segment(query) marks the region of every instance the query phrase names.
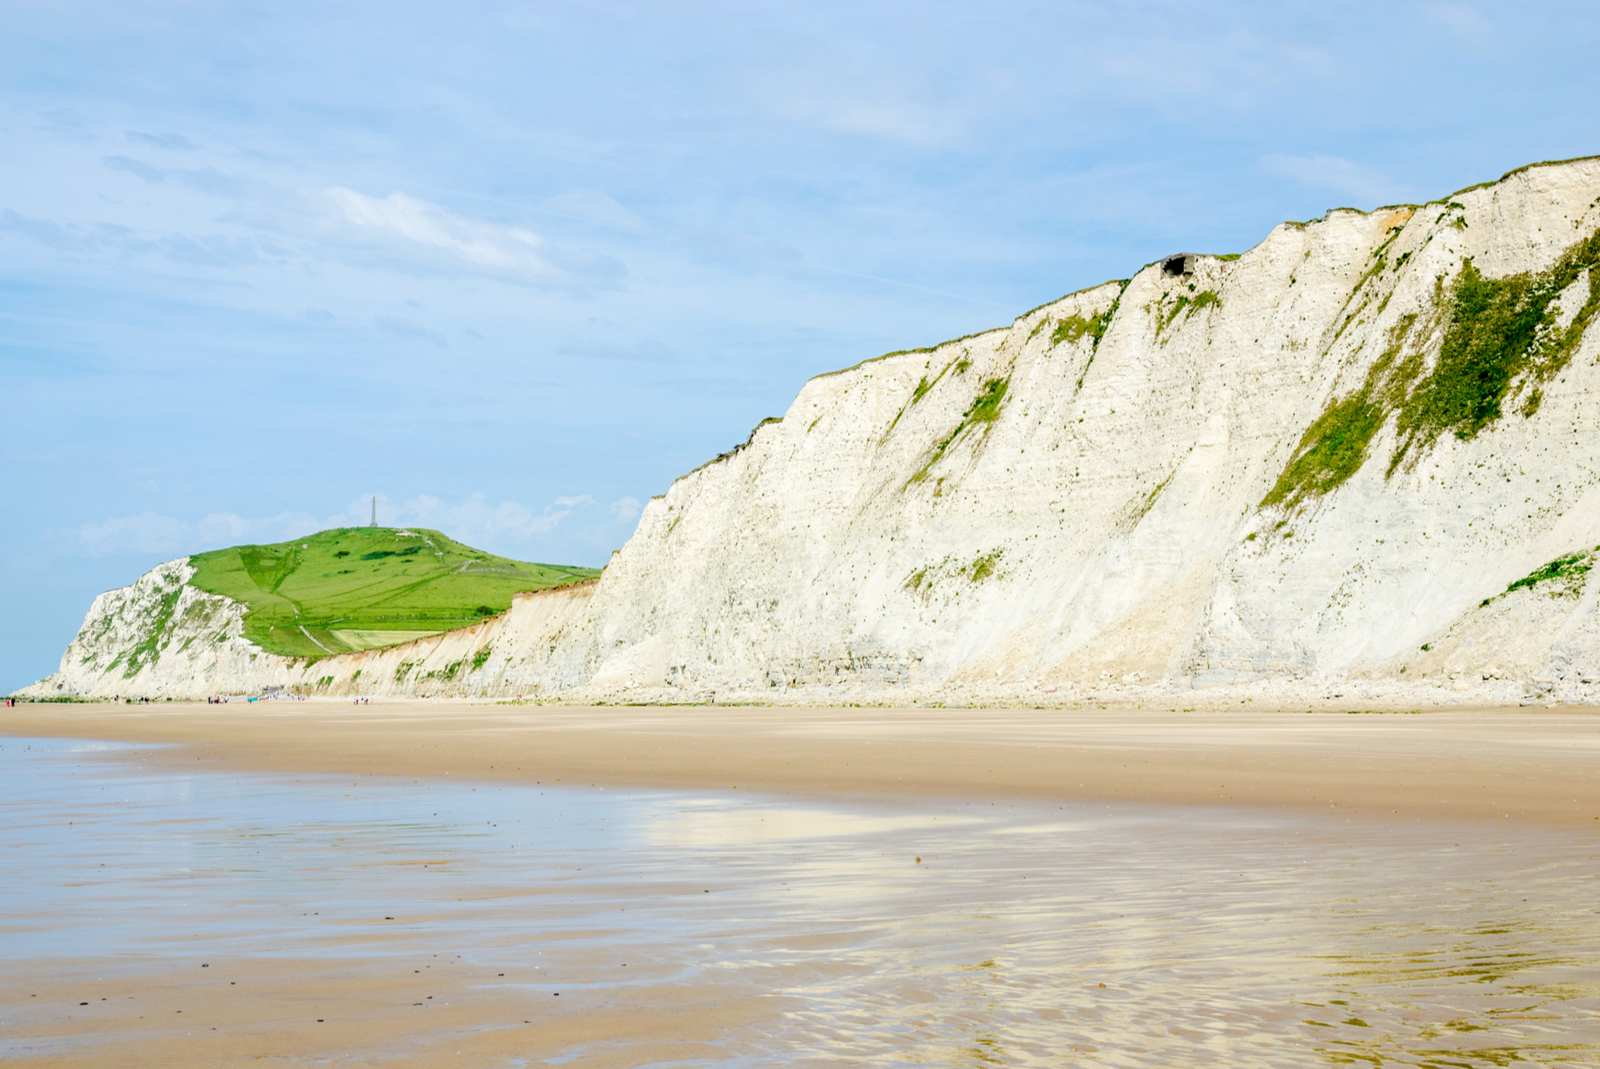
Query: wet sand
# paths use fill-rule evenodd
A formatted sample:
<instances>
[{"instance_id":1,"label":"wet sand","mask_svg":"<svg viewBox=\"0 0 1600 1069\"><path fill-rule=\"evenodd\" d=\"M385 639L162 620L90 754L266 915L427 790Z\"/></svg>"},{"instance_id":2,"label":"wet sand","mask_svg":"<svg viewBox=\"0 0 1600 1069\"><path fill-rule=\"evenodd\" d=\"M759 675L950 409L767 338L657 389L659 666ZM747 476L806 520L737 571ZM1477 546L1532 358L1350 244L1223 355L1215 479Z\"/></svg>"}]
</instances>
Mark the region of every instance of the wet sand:
<instances>
[{"instance_id":1,"label":"wet sand","mask_svg":"<svg viewBox=\"0 0 1600 1069\"><path fill-rule=\"evenodd\" d=\"M669 983L630 987L625 996L576 988L536 1001L513 984L507 969L438 960L424 977L405 962L376 962L369 959L261 957L170 967L170 963L102 963L92 970L54 960L25 962L0 985L0 1004L5 1006L8 1063L41 1067L148 1069L256 1064L432 1067L543 1064L553 1061L594 1069L714 1059L728 1034L772 1015L781 1000L741 990L718 991Z\"/></svg>"},{"instance_id":2,"label":"wet sand","mask_svg":"<svg viewBox=\"0 0 1600 1069\"><path fill-rule=\"evenodd\" d=\"M1497 710L1374 713L1257 711L1191 713L1127 709L997 710L507 706L419 702L364 705L316 700L249 704L29 705L0 710L0 733L180 744L170 759L209 768L326 772L642 788L751 789L827 797L882 794L1257 807L1354 819L1511 821L1600 831L1600 712Z\"/></svg>"},{"instance_id":3,"label":"wet sand","mask_svg":"<svg viewBox=\"0 0 1600 1069\"><path fill-rule=\"evenodd\" d=\"M1476 1067L1512 1051L1533 1065L1578 1065L1600 1053L1600 935L1591 916L1600 825L1600 717L1590 712L1493 710L1396 715L1266 712L517 707L435 703L25 706L0 711L2 735L128 741L136 750L80 758L88 782L134 760L158 780L222 800L258 781L328 813L315 836L263 803L235 829L197 833L215 800L161 816L156 848L201 852L147 882L126 858L97 878L95 858L144 826L138 813L104 826L59 877L62 901L106 881L84 912L0 924L0 939L39 948L62 917L157 911L150 944L10 954L0 972L0 1029L6 1059L22 1066L447 1065L835 1064L1265 1065L1440 1060ZM461 840L469 824L495 835L512 806L457 815L456 828L428 839L404 824L345 811L365 797L451 796L488 806L559 782L583 823L542 849L574 872L517 869L498 840ZM305 911L245 938L229 931L242 907L203 888L232 886L253 842L306 840L246 901ZM37 842L67 841L104 818L97 794L71 795L32 827ZM651 790L698 804L640 840L621 839L657 801L611 811L611 797Z\"/></svg>"}]
</instances>

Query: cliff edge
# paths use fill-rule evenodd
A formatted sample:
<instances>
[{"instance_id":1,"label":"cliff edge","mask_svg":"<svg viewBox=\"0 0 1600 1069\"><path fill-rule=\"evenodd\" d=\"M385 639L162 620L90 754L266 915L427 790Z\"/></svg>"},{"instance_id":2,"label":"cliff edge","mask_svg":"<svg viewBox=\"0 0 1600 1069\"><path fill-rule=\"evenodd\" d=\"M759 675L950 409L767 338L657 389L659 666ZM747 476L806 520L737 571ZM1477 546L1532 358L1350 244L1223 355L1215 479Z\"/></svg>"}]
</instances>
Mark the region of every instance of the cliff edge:
<instances>
[{"instance_id":1,"label":"cliff edge","mask_svg":"<svg viewBox=\"0 0 1600 1069\"><path fill-rule=\"evenodd\" d=\"M810 380L782 419L762 422L746 444L679 479L645 509L636 533L597 581L520 598L503 616L416 644L307 662L248 653L222 605L191 597L184 612L212 615L185 649L148 650L118 693L182 694L272 686L326 693L764 701L1059 700L1117 689L1266 688L1286 700L1339 687L1500 700L1600 697L1600 625L1590 567L1600 546L1600 340L1600 158L1533 166L1433 203L1282 224L1239 257L1180 254L1024 314L1008 326L923 350L895 353ZM176 561L98 600L59 674L28 689L36 695L106 693L110 676L67 664L96 641L104 659L120 648L107 598L132 613L185 566Z\"/></svg>"}]
</instances>

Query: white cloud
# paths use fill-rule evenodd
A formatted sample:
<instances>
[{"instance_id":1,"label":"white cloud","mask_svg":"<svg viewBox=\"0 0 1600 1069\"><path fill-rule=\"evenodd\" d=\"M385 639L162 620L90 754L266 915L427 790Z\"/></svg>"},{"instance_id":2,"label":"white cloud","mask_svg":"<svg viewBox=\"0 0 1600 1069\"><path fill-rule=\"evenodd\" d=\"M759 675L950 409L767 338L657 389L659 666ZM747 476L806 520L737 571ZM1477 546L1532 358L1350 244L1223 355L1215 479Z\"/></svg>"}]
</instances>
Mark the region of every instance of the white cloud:
<instances>
[{"instance_id":1,"label":"white cloud","mask_svg":"<svg viewBox=\"0 0 1600 1069\"><path fill-rule=\"evenodd\" d=\"M442 348L448 348L448 342L443 335L405 317L379 316L374 318L378 327L389 333L405 338L429 341Z\"/></svg>"},{"instance_id":2,"label":"white cloud","mask_svg":"<svg viewBox=\"0 0 1600 1069\"><path fill-rule=\"evenodd\" d=\"M193 151L201 147L183 135L173 133L155 134L138 131L127 131L125 135L129 142L147 145L169 151Z\"/></svg>"},{"instance_id":3,"label":"white cloud","mask_svg":"<svg viewBox=\"0 0 1600 1069\"><path fill-rule=\"evenodd\" d=\"M212 513L196 523L147 511L135 515L80 525L73 534L71 544L80 554L95 557L134 553L170 553L176 556L233 545L273 543L303 536L334 524L320 522L304 512L285 512L271 517L245 518L233 513Z\"/></svg>"},{"instance_id":4,"label":"white cloud","mask_svg":"<svg viewBox=\"0 0 1600 1069\"><path fill-rule=\"evenodd\" d=\"M132 174L149 183L160 184L165 180L165 171L142 161L124 156L107 156L102 162L106 168Z\"/></svg>"},{"instance_id":5,"label":"white cloud","mask_svg":"<svg viewBox=\"0 0 1600 1069\"><path fill-rule=\"evenodd\" d=\"M378 198L342 186L300 191L209 167L186 169L164 167L124 155L104 156L102 166L152 185L179 186L233 202L220 216L207 211L207 224L244 228L250 235L140 233L123 227L110 234L104 225L88 228L7 214L5 227L57 248L67 244L111 248L126 253L166 250L168 257L191 266L231 266L294 258L311 261L328 256L368 266L385 266L415 273L485 273L531 284L588 289L612 285L628 272L622 263L609 255L556 245L528 229L465 216L446 207L396 191ZM555 209L626 230L641 230L643 222L602 193L578 191L553 201Z\"/></svg>"},{"instance_id":6,"label":"white cloud","mask_svg":"<svg viewBox=\"0 0 1600 1069\"><path fill-rule=\"evenodd\" d=\"M535 253L546 243L539 236L521 228L502 228L467 219L442 207L395 192L380 200L344 188L336 187L325 191L337 220L355 229L443 251L470 263L501 268L550 269Z\"/></svg>"},{"instance_id":7,"label":"white cloud","mask_svg":"<svg viewBox=\"0 0 1600 1069\"><path fill-rule=\"evenodd\" d=\"M208 548L250 543L265 544L284 541L316 532L338 524L337 518L330 520L319 520L304 512L284 512L270 517L244 518L232 513L215 513L207 515L196 526L202 544Z\"/></svg>"},{"instance_id":8,"label":"white cloud","mask_svg":"<svg viewBox=\"0 0 1600 1069\"><path fill-rule=\"evenodd\" d=\"M594 342L575 338L557 347L556 352L564 354L599 359L646 363L671 364L681 361L683 354L678 350L662 342L652 339L623 343Z\"/></svg>"},{"instance_id":9,"label":"white cloud","mask_svg":"<svg viewBox=\"0 0 1600 1069\"><path fill-rule=\"evenodd\" d=\"M250 198L274 200L282 199L284 192L267 184L222 172L211 166L196 169L162 168L137 159L119 155L105 157L102 162L107 169L131 174L150 184L162 184L170 180L177 184L226 199L242 200Z\"/></svg>"},{"instance_id":10,"label":"white cloud","mask_svg":"<svg viewBox=\"0 0 1600 1069\"><path fill-rule=\"evenodd\" d=\"M373 499L376 495L378 523L387 527L417 526L437 529L469 545L481 546L502 535L525 537L547 534L576 512L599 508L596 500L588 494L558 497L541 509L508 500L492 503L479 492L458 503L451 505L436 497L420 495L395 506L383 495L365 494L353 501L344 513L319 519L299 510L265 517L245 517L233 512L210 513L196 522L147 512L82 525L69 533L63 544L70 552L93 557L129 554L165 553L177 556L236 545L281 543L326 529L366 525L371 522ZM639 515L640 502L626 496L608 506L614 520L627 522Z\"/></svg>"},{"instance_id":11,"label":"white cloud","mask_svg":"<svg viewBox=\"0 0 1600 1069\"><path fill-rule=\"evenodd\" d=\"M543 285L589 287L610 285L627 273L623 263L608 256L556 246L530 230L467 217L445 207L397 192L378 198L339 186L304 195L298 204L242 203L234 218L250 225L293 232L310 228L329 251L339 247L361 260L383 262L390 266L457 273L465 269Z\"/></svg>"},{"instance_id":12,"label":"white cloud","mask_svg":"<svg viewBox=\"0 0 1600 1069\"><path fill-rule=\"evenodd\" d=\"M967 99L955 100L927 85L918 85L907 73L844 62L797 69L772 70L756 77L752 93L774 112L791 121L840 133L883 139L923 147L936 147L960 141L968 135L975 104Z\"/></svg>"},{"instance_id":13,"label":"white cloud","mask_svg":"<svg viewBox=\"0 0 1600 1069\"><path fill-rule=\"evenodd\" d=\"M1486 43L1493 39L1494 27L1487 17L1473 4L1436 2L1423 5L1423 11L1430 20L1445 27L1465 42L1472 44Z\"/></svg>"},{"instance_id":14,"label":"white cloud","mask_svg":"<svg viewBox=\"0 0 1600 1069\"><path fill-rule=\"evenodd\" d=\"M122 553L161 553L177 551L192 533L192 527L184 521L146 511L136 515L110 519L98 524L83 524L76 531L76 545L86 556L99 557Z\"/></svg>"},{"instance_id":15,"label":"white cloud","mask_svg":"<svg viewBox=\"0 0 1600 1069\"><path fill-rule=\"evenodd\" d=\"M104 252L123 257L158 254L173 262L193 266L222 267L259 264L281 258L281 249L252 238L239 238L215 234L150 236L113 224L101 223L88 226L27 217L8 209L0 210L0 232L14 233L56 250L76 254Z\"/></svg>"},{"instance_id":16,"label":"white cloud","mask_svg":"<svg viewBox=\"0 0 1600 1069\"><path fill-rule=\"evenodd\" d=\"M602 224L629 233L645 233L650 229L644 220L604 193L592 190L579 189L551 198L544 202L546 207L560 214Z\"/></svg>"},{"instance_id":17,"label":"white cloud","mask_svg":"<svg viewBox=\"0 0 1600 1069\"><path fill-rule=\"evenodd\" d=\"M503 533L524 536L548 533L577 509L598 504L588 494L558 498L540 510L515 502L503 500L492 505L482 493L475 493L461 503L451 505L427 494L405 501L391 519L384 519L385 511L380 504L380 517L385 523L397 525L411 524L438 529L463 542L478 544Z\"/></svg>"},{"instance_id":18,"label":"white cloud","mask_svg":"<svg viewBox=\"0 0 1600 1069\"><path fill-rule=\"evenodd\" d=\"M1298 155L1270 154L1260 158L1257 163L1265 173L1374 203L1397 197L1398 187L1384 171L1332 155Z\"/></svg>"},{"instance_id":19,"label":"white cloud","mask_svg":"<svg viewBox=\"0 0 1600 1069\"><path fill-rule=\"evenodd\" d=\"M208 542L223 545L242 544L246 539L251 523L234 513L209 514L199 524L201 538Z\"/></svg>"}]
</instances>

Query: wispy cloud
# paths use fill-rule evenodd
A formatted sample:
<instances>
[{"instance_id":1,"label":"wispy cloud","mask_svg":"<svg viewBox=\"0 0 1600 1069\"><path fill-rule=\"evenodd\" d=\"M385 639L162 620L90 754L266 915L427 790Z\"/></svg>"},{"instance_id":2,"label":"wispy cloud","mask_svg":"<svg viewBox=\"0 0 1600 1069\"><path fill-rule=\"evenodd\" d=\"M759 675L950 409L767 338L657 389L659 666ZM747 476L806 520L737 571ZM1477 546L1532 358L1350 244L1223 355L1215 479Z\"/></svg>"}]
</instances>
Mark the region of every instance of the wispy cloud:
<instances>
[{"instance_id":1,"label":"wispy cloud","mask_svg":"<svg viewBox=\"0 0 1600 1069\"><path fill-rule=\"evenodd\" d=\"M170 169L128 155L109 155L101 161L106 168L152 185L180 186L233 202L221 215L209 210L204 217L205 232L143 232L110 224L63 223L26 217L8 208L0 212L0 227L52 248L80 252L111 250L125 256L152 252L189 267L229 268L275 260L314 269L318 261L330 260L418 275L470 276L487 274L506 281L582 292L613 287L628 271L616 258L558 245L527 229L467 217L442 206L397 192L379 199L340 186L318 191L297 191L209 167ZM424 337L443 345L443 335L413 330L400 321L380 324L393 332ZM622 226L632 216L611 201L616 210L608 215L613 225ZM590 198L591 215L607 216L604 205ZM215 224L235 230L232 234L218 233Z\"/></svg>"},{"instance_id":2,"label":"wispy cloud","mask_svg":"<svg viewBox=\"0 0 1600 1069\"><path fill-rule=\"evenodd\" d=\"M602 360L662 364L680 361L683 355L680 351L659 341L648 339L632 343L614 344L573 339L557 347L555 351L565 355L579 356Z\"/></svg>"},{"instance_id":3,"label":"wispy cloud","mask_svg":"<svg viewBox=\"0 0 1600 1069\"><path fill-rule=\"evenodd\" d=\"M98 558L126 555L164 554L174 557L235 545L276 543L303 537L318 531L369 524L376 496L378 522L385 527L430 527L472 546L510 545L512 553L528 552L526 540L548 536L564 523L582 521L586 529L605 529L612 538L618 533L615 524L633 524L642 508L637 498L624 497L602 508L591 494L558 496L541 508L509 500L491 502L482 492L452 503L430 495L419 495L396 504L383 494L365 494L353 500L344 513L319 518L303 511L286 511L270 516L246 517L234 512L213 512L196 521L148 511L86 524L54 535L58 551L71 555Z\"/></svg>"},{"instance_id":4,"label":"wispy cloud","mask_svg":"<svg viewBox=\"0 0 1600 1069\"><path fill-rule=\"evenodd\" d=\"M376 198L342 186L302 192L210 168L165 168L128 155L110 155L101 160L106 169L131 175L151 185L178 185L235 202L220 221L251 229L310 240L320 248L303 250L305 255L359 260L368 265L451 273L464 270L552 286L589 288L611 286L627 272L615 258L556 245L528 228L472 218L435 203L398 192ZM580 191L553 200L556 209L619 229L638 231L645 224L603 193Z\"/></svg>"},{"instance_id":5,"label":"wispy cloud","mask_svg":"<svg viewBox=\"0 0 1600 1069\"><path fill-rule=\"evenodd\" d=\"M986 77L975 71L957 84L913 66L868 62L823 51L800 63L767 67L750 73L748 89L752 98L772 114L787 121L828 131L926 148L943 147L967 138L987 102Z\"/></svg>"},{"instance_id":6,"label":"wispy cloud","mask_svg":"<svg viewBox=\"0 0 1600 1069\"><path fill-rule=\"evenodd\" d=\"M158 134L136 131L126 131L126 138L130 143L146 145L168 151L194 151L200 147L185 136L173 133Z\"/></svg>"},{"instance_id":7,"label":"wispy cloud","mask_svg":"<svg viewBox=\"0 0 1600 1069\"><path fill-rule=\"evenodd\" d=\"M128 173L136 176L149 183L159 184L165 181L165 170L140 160L120 155L104 157L102 163L108 169Z\"/></svg>"},{"instance_id":8,"label":"wispy cloud","mask_svg":"<svg viewBox=\"0 0 1600 1069\"><path fill-rule=\"evenodd\" d=\"M139 159L121 155L112 155L104 158L102 162L107 169L131 174L150 184L162 184L168 182L194 189L219 197L238 200L263 199L278 201L284 200L288 193L268 184L225 173L211 166L193 169L159 167Z\"/></svg>"},{"instance_id":9,"label":"wispy cloud","mask_svg":"<svg viewBox=\"0 0 1600 1069\"><path fill-rule=\"evenodd\" d=\"M587 289L611 287L627 273L623 264L611 257L560 246L521 226L505 225L463 215L444 206L396 192L380 199L339 186L303 196L311 217L303 220L280 216L282 226L303 226L330 251L344 250L367 262L428 273L492 275L503 279L550 287Z\"/></svg>"},{"instance_id":10,"label":"wispy cloud","mask_svg":"<svg viewBox=\"0 0 1600 1069\"><path fill-rule=\"evenodd\" d=\"M1464 42L1475 45L1484 44L1491 40L1494 32L1494 26L1476 5L1457 2L1435 2L1422 5L1422 10L1428 20L1444 27Z\"/></svg>"},{"instance_id":11,"label":"wispy cloud","mask_svg":"<svg viewBox=\"0 0 1600 1069\"><path fill-rule=\"evenodd\" d=\"M326 190L324 195L331 208L328 219L336 226L384 240L390 240L434 250L475 265L543 273L554 270L540 255L547 242L536 234L519 227L498 227L466 218L440 206L396 192L384 198L370 197L342 187Z\"/></svg>"},{"instance_id":12,"label":"wispy cloud","mask_svg":"<svg viewBox=\"0 0 1600 1069\"><path fill-rule=\"evenodd\" d=\"M609 196L599 191L579 189L551 198L544 202L545 206L559 214L601 224L625 232L637 234L647 233L651 229L645 221Z\"/></svg>"},{"instance_id":13,"label":"wispy cloud","mask_svg":"<svg viewBox=\"0 0 1600 1069\"><path fill-rule=\"evenodd\" d=\"M482 493L475 493L459 504L452 505L426 494L405 501L391 521L396 524L412 524L435 528L466 542L484 542L502 534L529 536L548 533L575 511L598 503L588 494L558 497L540 511L517 502L504 500L492 505Z\"/></svg>"},{"instance_id":14,"label":"wispy cloud","mask_svg":"<svg viewBox=\"0 0 1600 1069\"><path fill-rule=\"evenodd\" d=\"M82 556L101 557L122 554L171 553L177 555L230 545L281 541L309 534L327 525L302 512L286 512L270 517L248 519L233 513L214 513L194 522L146 511L139 514L80 525L65 543Z\"/></svg>"},{"instance_id":15,"label":"wispy cloud","mask_svg":"<svg viewBox=\"0 0 1600 1069\"><path fill-rule=\"evenodd\" d=\"M173 263L190 267L222 268L281 261L288 251L279 244L251 235L228 235L216 233L159 235L142 233L127 227L106 223L82 225L28 217L9 209L0 210L0 233L11 233L59 251L78 254L109 253L120 258L156 255Z\"/></svg>"},{"instance_id":16,"label":"wispy cloud","mask_svg":"<svg viewBox=\"0 0 1600 1069\"><path fill-rule=\"evenodd\" d=\"M1372 203L1394 198L1399 194L1398 186L1383 169L1364 165L1333 155L1300 155L1270 154L1259 158L1258 164L1262 172Z\"/></svg>"},{"instance_id":17,"label":"wispy cloud","mask_svg":"<svg viewBox=\"0 0 1600 1069\"><path fill-rule=\"evenodd\" d=\"M228 267L263 263L268 259L260 243L251 238L239 238L213 234L195 237L175 236L165 241L166 257L174 263L200 267Z\"/></svg>"},{"instance_id":18,"label":"wispy cloud","mask_svg":"<svg viewBox=\"0 0 1600 1069\"><path fill-rule=\"evenodd\" d=\"M303 512L283 512L271 517L245 518L233 513L212 513L196 524L196 531L202 544L209 548L249 543L269 543L301 537L335 525L325 520L319 520Z\"/></svg>"},{"instance_id":19,"label":"wispy cloud","mask_svg":"<svg viewBox=\"0 0 1600 1069\"><path fill-rule=\"evenodd\" d=\"M75 251L92 243L83 228L63 224L50 220L30 218L10 209L0 210L0 231L12 233L29 239L44 246L63 251Z\"/></svg>"},{"instance_id":20,"label":"wispy cloud","mask_svg":"<svg viewBox=\"0 0 1600 1069\"><path fill-rule=\"evenodd\" d=\"M47 128L61 134L70 135L80 135L88 131L93 124L81 113L72 107L55 107L38 112L38 116Z\"/></svg>"},{"instance_id":21,"label":"wispy cloud","mask_svg":"<svg viewBox=\"0 0 1600 1069\"><path fill-rule=\"evenodd\" d=\"M443 334L432 330L409 318L392 316L378 316L374 318L378 327L387 333L407 339L427 341L441 348L448 348L448 342Z\"/></svg>"},{"instance_id":22,"label":"wispy cloud","mask_svg":"<svg viewBox=\"0 0 1600 1069\"><path fill-rule=\"evenodd\" d=\"M190 524L172 517L162 516L148 511L132 516L113 518L97 524L83 524L76 532L76 545L85 555L97 557L120 553L160 553L177 551L192 532Z\"/></svg>"}]
</instances>

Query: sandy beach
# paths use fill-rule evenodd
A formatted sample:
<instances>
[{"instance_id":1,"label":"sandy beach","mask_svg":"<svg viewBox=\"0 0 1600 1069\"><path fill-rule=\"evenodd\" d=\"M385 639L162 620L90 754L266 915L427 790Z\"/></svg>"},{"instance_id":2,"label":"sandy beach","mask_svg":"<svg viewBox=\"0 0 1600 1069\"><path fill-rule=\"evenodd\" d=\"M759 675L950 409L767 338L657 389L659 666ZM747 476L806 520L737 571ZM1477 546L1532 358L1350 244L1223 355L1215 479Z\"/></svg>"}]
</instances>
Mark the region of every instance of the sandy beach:
<instances>
[{"instance_id":1,"label":"sandy beach","mask_svg":"<svg viewBox=\"0 0 1600 1069\"><path fill-rule=\"evenodd\" d=\"M314 700L306 702L26 705L2 711L0 733L177 744L169 759L202 767L423 777L450 776L510 783L556 782L617 787L740 788L813 795L906 794L1263 807L1363 819L1510 821L1600 830L1600 712L1514 709L1352 712L1342 710L1191 712L1139 709L934 709L518 706L416 701L365 705Z\"/></svg>"},{"instance_id":2,"label":"sandy beach","mask_svg":"<svg viewBox=\"0 0 1600 1069\"><path fill-rule=\"evenodd\" d=\"M1600 1049L1589 1007L1600 998L1591 897L1600 832L1600 717L1588 712L1505 710L1370 714L1242 711L646 708L287 702L244 705L27 705L4 711L7 753L28 769L30 739L120 740L122 748L54 754L55 800L6 799L12 859L39 856L0 921L10 946L0 982L0 1056L24 1066L350 1065L355 1066L737 1064L1279 1065L1442 1058L1473 1067L1509 1049L1534 1065L1577 1065Z\"/></svg>"}]
</instances>

